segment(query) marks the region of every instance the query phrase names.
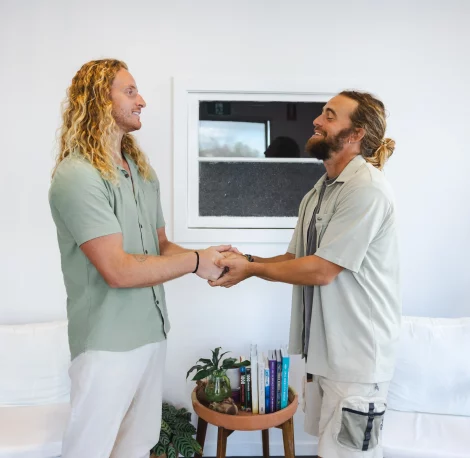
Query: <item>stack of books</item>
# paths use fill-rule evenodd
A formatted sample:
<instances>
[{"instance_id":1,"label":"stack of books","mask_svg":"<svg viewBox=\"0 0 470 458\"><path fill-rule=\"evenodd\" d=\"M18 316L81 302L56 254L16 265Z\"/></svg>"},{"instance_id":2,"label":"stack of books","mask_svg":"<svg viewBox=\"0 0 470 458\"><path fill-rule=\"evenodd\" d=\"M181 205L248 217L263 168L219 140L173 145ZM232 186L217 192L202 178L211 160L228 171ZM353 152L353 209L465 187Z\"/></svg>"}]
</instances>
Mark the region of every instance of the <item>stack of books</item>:
<instances>
[{"instance_id":1,"label":"stack of books","mask_svg":"<svg viewBox=\"0 0 470 458\"><path fill-rule=\"evenodd\" d=\"M250 366L240 368L240 406L241 410L250 411L255 414L261 414L272 413L287 407L288 403L289 370L290 360L286 346L281 347L281 349L272 350L268 351L267 356L262 353L258 354L257 345L251 345L250 354ZM246 358L242 356L239 361L244 361Z\"/></svg>"}]
</instances>

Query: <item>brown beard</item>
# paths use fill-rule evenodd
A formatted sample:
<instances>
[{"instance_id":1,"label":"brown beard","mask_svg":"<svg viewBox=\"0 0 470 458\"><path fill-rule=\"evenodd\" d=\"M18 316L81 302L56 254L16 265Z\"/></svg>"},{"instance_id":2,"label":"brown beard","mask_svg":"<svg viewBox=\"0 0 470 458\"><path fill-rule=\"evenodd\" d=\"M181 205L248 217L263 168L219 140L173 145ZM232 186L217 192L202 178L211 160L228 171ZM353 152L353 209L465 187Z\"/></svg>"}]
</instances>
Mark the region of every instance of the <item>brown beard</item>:
<instances>
[{"instance_id":1,"label":"brown beard","mask_svg":"<svg viewBox=\"0 0 470 458\"><path fill-rule=\"evenodd\" d=\"M305 151L312 157L320 160L325 161L331 158L332 152L336 152L340 151L343 147L347 137L354 132L354 127L343 129L334 136L330 137L322 138L321 140L315 139L315 137L310 138L307 142L305 147Z\"/></svg>"}]
</instances>

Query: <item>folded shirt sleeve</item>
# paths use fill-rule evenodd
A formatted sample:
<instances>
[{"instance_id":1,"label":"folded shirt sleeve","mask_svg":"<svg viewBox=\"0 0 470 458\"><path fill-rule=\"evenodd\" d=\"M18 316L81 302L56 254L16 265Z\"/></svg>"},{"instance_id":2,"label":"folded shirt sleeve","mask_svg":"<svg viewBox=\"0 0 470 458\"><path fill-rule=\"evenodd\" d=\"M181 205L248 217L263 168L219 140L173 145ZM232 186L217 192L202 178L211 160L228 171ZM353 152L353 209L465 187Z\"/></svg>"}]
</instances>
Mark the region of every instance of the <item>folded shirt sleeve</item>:
<instances>
[{"instance_id":1,"label":"folded shirt sleeve","mask_svg":"<svg viewBox=\"0 0 470 458\"><path fill-rule=\"evenodd\" d=\"M57 170L52 182L49 197L51 209L54 217L60 219L75 241L79 246L92 239L103 236L122 232L121 227L110 202L108 190L98 171L89 164L78 161Z\"/></svg>"}]
</instances>

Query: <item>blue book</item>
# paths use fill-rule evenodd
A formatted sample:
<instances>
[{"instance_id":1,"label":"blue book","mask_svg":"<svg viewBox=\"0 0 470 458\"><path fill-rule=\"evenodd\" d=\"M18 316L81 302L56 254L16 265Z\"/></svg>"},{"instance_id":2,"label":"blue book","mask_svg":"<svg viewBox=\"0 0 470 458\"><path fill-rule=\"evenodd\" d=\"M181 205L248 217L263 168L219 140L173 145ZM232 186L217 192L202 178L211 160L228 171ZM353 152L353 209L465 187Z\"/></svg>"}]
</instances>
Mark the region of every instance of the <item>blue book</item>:
<instances>
[{"instance_id":1,"label":"blue book","mask_svg":"<svg viewBox=\"0 0 470 458\"><path fill-rule=\"evenodd\" d=\"M270 377L269 362L268 358L266 358L265 363L265 411L266 413L270 413Z\"/></svg>"},{"instance_id":2,"label":"blue book","mask_svg":"<svg viewBox=\"0 0 470 458\"><path fill-rule=\"evenodd\" d=\"M288 392L289 374L290 358L287 352L287 348L285 346L281 348L281 360L282 364L281 381L281 409L287 407L288 403Z\"/></svg>"}]
</instances>

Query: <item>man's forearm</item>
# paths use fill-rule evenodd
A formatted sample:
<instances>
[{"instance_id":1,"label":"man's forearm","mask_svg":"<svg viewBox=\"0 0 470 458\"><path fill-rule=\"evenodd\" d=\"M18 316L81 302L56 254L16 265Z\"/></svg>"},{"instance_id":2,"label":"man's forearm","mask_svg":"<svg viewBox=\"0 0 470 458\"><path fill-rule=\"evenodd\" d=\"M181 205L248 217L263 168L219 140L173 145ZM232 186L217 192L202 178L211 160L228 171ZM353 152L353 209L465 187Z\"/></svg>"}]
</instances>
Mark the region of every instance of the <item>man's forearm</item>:
<instances>
[{"instance_id":1,"label":"man's forearm","mask_svg":"<svg viewBox=\"0 0 470 458\"><path fill-rule=\"evenodd\" d=\"M178 254L171 256L153 256L138 254L139 255L125 254L122 260L114 271L112 278L108 278L108 282L112 287L119 288L133 288L154 286L182 276L195 270L197 261L197 257L194 251L185 250L188 252Z\"/></svg>"},{"instance_id":2,"label":"man's forearm","mask_svg":"<svg viewBox=\"0 0 470 458\"><path fill-rule=\"evenodd\" d=\"M326 269L321 259L313 255L295 259L286 260L279 262L257 262L249 263L247 268L250 275L259 277L267 280L287 283L295 285L327 285L331 280L330 272Z\"/></svg>"},{"instance_id":3,"label":"man's forearm","mask_svg":"<svg viewBox=\"0 0 470 458\"><path fill-rule=\"evenodd\" d=\"M186 249L174 243L169 241L164 241L166 242L160 243L160 254L163 256L172 256L180 254L194 252L194 250L188 249Z\"/></svg>"},{"instance_id":4,"label":"man's forearm","mask_svg":"<svg viewBox=\"0 0 470 458\"><path fill-rule=\"evenodd\" d=\"M254 261L258 263L274 263L281 262L293 259L295 258L295 255L294 255L290 253L284 253L286 254L279 255L274 257L264 258L257 256L253 256Z\"/></svg>"}]
</instances>

